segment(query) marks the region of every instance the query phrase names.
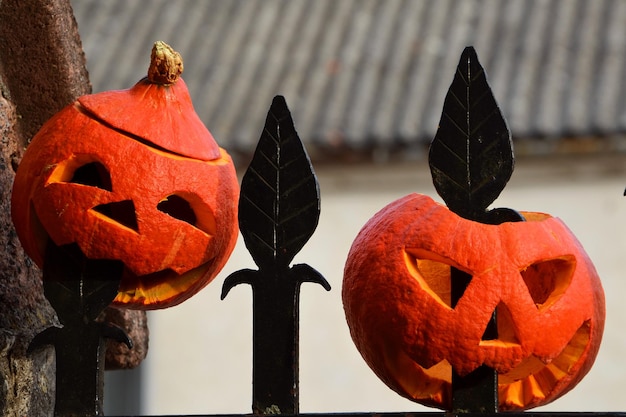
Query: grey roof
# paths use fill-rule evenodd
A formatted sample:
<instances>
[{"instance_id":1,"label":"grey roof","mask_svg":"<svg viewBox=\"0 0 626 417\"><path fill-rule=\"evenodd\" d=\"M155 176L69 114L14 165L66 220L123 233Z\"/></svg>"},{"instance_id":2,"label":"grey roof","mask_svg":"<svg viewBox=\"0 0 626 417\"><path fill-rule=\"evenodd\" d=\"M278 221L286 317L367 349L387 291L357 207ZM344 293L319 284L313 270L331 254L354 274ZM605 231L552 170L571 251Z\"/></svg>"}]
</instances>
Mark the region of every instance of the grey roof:
<instances>
[{"instance_id":1,"label":"grey roof","mask_svg":"<svg viewBox=\"0 0 626 417\"><path fill-rule=\"evenodd\" d=\"M464 47L473 44L515 138L542 138L544 143L555 137L593 137L620 134L626 130L626 0L174 0L72 0L95 92L130 87L145 74L152 42L163 39L181 53L185 61L184 77L198 113L220 144L233 152L250 152L256 144L273 95L283 94L292 112L298 132L307 146L330 150L367 151L373 149L420 149L433 138L440 117L443 101Z\"/></svg>"}]
</instances>

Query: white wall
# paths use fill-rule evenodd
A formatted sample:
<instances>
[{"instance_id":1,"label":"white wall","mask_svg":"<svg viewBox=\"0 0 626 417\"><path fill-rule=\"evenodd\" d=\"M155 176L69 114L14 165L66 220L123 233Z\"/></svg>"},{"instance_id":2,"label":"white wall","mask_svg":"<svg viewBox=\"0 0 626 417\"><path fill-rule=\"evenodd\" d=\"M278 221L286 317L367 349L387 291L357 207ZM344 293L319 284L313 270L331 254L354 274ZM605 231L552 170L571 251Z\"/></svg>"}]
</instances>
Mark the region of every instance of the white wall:
<instances>
[{"instance_id":1,"label":"white wall","mask_svg":"<svg viewBox=\"0 0 626 417\"><path fill-rule=\"evenodd\" d=\"M362 226L376 211L395 199L414 191L436 196L426 162L417 162L411 165L317 168L322 194L322 208L319 228L309 243L296 258L296 263L307 263L321 272L334 288L329 293L319 286L303 284L301 294L300 353L300 412L386 411L417 411L426 409L400 397L381 383L367 367L352 344L344 318L340 297L343 265L351 242ZM578 237L594 262L603 280L607 304L607 319L603 345L593 369L574 391L543 409L563 411L626 411L626 397L622 393L626 380L626 274L623 262L626 257L626 197L622 196L626 183L626 154L609 157L583 158L571 157L541 161L518 159L515 174L495 205L517 209L548 212L564 220ZM256 268L241 241L224 271L203 292L178 307L149 313L149 324L151 333L149 357L142 366L142 414L182 414L249 413L251 401L251 291L248 286L235 287L223 302L219 298L223 279L230 273L243 268Z\"/></svg>"}]
</instances>

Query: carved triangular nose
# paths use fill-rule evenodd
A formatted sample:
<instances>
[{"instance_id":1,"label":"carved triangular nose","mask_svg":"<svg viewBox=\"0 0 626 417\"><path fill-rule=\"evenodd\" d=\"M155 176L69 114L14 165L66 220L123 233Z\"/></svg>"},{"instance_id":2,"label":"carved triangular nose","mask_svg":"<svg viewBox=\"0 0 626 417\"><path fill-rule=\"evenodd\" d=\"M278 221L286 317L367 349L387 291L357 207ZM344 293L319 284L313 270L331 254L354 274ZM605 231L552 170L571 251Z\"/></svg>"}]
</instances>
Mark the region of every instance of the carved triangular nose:
<instances>
[{"instance_id":1,"label":"carved triangular nose","mask_svg":"<svg viewBox=\"0 0 626 417\"><path fill-rule=\"evenodd\" d=\"M481 339L483 341L489 340L493 340L498 338L498 332L497 319L498 321L497 307L493 312L489 321L485 329Z\"/></svg>"},{"instance_id":2,"label":"carved triangular nose","mask_svg":"<svg viewBox=\"0 0 626 417\"><path fill-rule=\"evenodd\" d=\"M507 306L502 302L500 302L493 311L491 320L486 325L481 341L499 341L505 343L514 343L519 344L519 340L516 333L512 316Z\"/></svg>"},{"instance_id":3,"label":"carved triangular nose","mask_svg":"<svg viewBox=\"0 0 626 417\"><path fill-rule=\"evenodd\" d=\"M136 212L134 204L132 200L125 200L121 201L101 204L92 209L113 221L131 229L138 233L139 230Z\"/></svg>"}]
</instances>

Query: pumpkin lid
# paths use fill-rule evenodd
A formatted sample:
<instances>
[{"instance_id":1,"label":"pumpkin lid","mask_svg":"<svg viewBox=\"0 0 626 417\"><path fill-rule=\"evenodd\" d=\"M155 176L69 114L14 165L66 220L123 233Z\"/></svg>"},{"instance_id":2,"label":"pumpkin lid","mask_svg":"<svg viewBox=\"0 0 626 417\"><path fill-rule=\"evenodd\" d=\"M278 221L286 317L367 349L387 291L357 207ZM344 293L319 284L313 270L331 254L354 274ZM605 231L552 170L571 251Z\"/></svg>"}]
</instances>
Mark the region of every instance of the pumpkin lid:
<instances>
[{"instance_id":1,"label":"pumpkin lid","mask_svg":"<svg viewBox=\"0 0 626 417\"><path fill-rule=\"evenodd\" d=\"M219 148L212 135L202 122L195 111L186 85L180 75L184 69L181 56L165 43L158 41L153 46L148 76L129 89L103 92L79 97L78 102L83 109L97 119L113 128L152 144L161 149L187 157L203 160L214 160L220 157Z\"/></svg>"}]
</instances>

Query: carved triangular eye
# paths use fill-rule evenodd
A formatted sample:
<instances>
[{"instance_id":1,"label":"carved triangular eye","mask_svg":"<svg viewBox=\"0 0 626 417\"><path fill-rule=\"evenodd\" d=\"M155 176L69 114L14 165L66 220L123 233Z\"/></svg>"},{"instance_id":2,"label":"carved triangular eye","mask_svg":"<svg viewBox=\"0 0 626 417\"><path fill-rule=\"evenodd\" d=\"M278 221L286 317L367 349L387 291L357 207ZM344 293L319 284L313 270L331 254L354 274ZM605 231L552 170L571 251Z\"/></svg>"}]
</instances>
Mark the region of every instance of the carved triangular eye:
<instances>
[{"instance_id":1,"label":"carved triangular eye","mask_svg":"<svg viewBox=\"0 0 626 417\"><path fill-rule=\"evenodd\" d=\"M191 207L190 203L183 198L177 195L170 195L160 202L158 203L157 208L160 211L172 217L190 224L196 226L197 218L192 207Z\"/></svg>"},{"instance_id":2,"label":"carved triangular eye","mask_svg":"<svg viewBox=\"0 0 626 417\"><path fill-rule=\"evenodd\" d=\"M108 171L100 162L91 162L77 168L74 172L69 182L92 186L103 189L108 191L112 191L111 179Z\"/></svg>"},{"instance_id":3,"label":"carved triangular eye","mask_svg":"<svg viewBox=\"0 0 626 417\"><path fill-rule=\"evenodd\" d=\"M405 252L405 260L408 270L424 290L440 303L448 308L452 308L451 291L451 268L452 260L448 264L448 260L426 251L419 250L407 249Z\"/></svg>"},{"instance_id":4,"label":"carved triangular eye","mask_svg":"<svg viewBox=\"0 0 626 417\"><path fill-rule=\"evenodd\" d=\"M55 165L53 170L47 180L46 185L59 182L64 182L78 184L95 187L108 191L112 191L112 183L110 174L106 166L89 155L75 155Z\"/></svg>"},{"instance_id":5,"label":"carved triangular eye","mask_svg":"<svg viewBox=\"0 0 626 417\"><path fill-rule=\"evenodd\" d=\"M571 282L576 266L576 260L574 256L570 255L565 255L557 258L538 261L530 265L521 271L522 278L528 288L529 293L535 304L540 311L546 309L552 305L565 293Z\"/></svg>"}]
</instances>

